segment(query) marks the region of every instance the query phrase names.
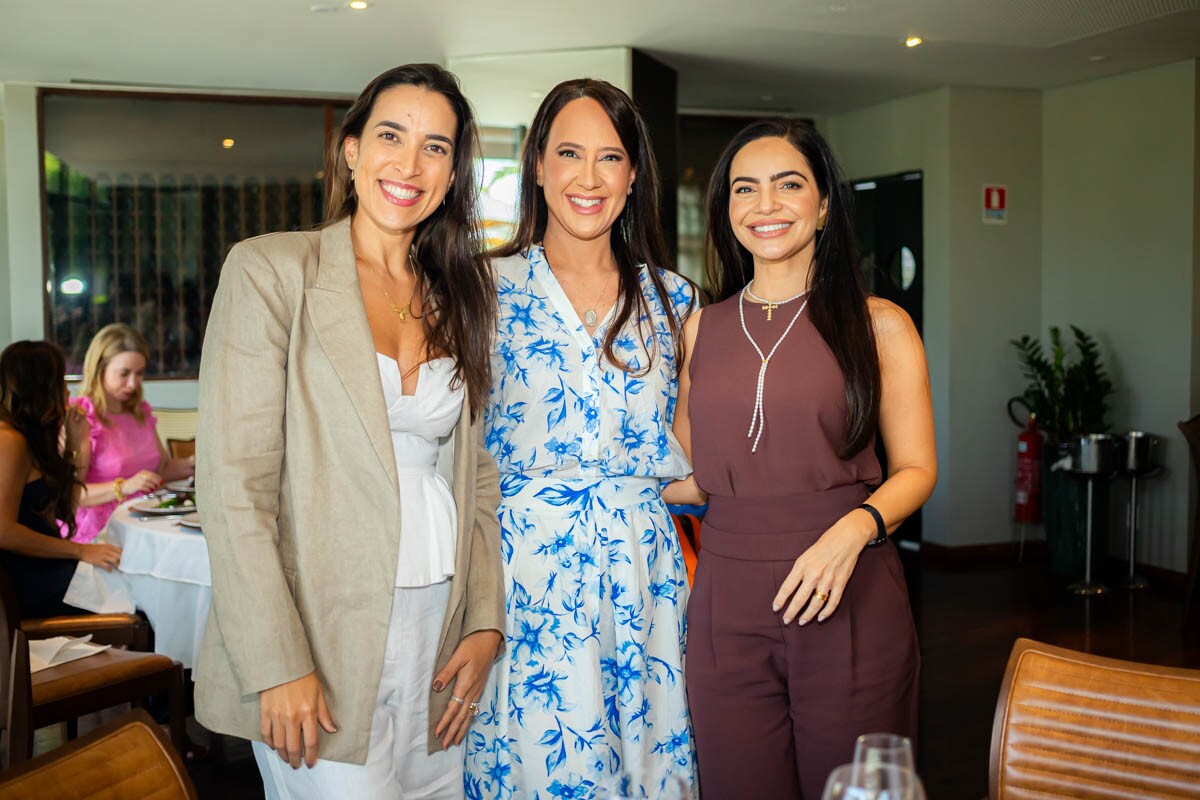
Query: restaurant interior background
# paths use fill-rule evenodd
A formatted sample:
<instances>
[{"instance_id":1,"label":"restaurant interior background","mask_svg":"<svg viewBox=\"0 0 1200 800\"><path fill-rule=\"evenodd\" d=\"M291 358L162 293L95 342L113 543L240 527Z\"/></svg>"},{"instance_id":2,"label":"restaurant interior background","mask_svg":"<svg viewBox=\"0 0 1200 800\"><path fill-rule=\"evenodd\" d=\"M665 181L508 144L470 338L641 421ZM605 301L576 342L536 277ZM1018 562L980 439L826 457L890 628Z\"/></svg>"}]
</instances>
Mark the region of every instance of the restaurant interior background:
<instances>
[{"instance_id":1,"label":"restaurant interior background","mask_svg":"<svg viewBox=\"0 0 1200 800\"><path fill-rule=\"evenodd\" d=\"M484 126L488 236L503 237L517 183L512 169L522 131L545 92L559 80L586 75L608 80L632 93L651 125L668 195L663 209L684 273L698 278L703 248L703 190L717 151L745 121L766 115L809 119L827 136L866 206L873 182L918 179L919 213L900 249L872 254L875 266L913 279L932 384L941 477L922 517L922 554L946 564L1015 557L1020 530L1012 520L1017 433L1004 404L1026 386L1009 340L1075 324L1096 337L1115 389L1110 417L1114 431L1140 429L1159 435L1161 472L1143 483L1136 560L1160 582L1182 587L1197 491L1186 444L1176 426L1200 410L1200 0L821 1L611 0L607 3L372 0L362 12L330 0L31 2L0 0L0 342L53 337L78 359L97 323L118 317L146 331L156 352L146 396L158 408L195 408L198 337L226 248L242 237L317 220L323 138L354 94L375 74L400 62L437 61L457 73ZM1109 486L1109 554L1123 559L1127 481ZM1005 187L1003 225L985 219L985 186Z\"/></svg>"}]
</instances>

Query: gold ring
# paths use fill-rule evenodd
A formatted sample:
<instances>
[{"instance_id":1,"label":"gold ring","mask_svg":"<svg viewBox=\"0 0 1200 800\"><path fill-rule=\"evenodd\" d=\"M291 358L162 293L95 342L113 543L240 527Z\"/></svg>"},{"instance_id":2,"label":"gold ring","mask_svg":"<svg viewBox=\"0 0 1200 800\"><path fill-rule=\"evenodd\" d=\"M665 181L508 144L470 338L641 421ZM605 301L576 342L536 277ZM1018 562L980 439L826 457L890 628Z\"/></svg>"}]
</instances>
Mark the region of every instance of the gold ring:
<instances>
[{"instance_id":1,"label":"gold ring","mask_svg":"<svg viewBox=\"0 0 1200 800\"><path fill-rule=\"evenodd\" d=\"M476 702L471 702L467 707L469 713L473 716L477 716L479 711L479 704Z\"/></svg>"},{"instance_id":2,"label":"gold ring","mask_svg":"<svg viewBox=\"0 0 1200 800\"><path fill-rule=\"evenodd\" d=\"M829 594L822 592L815 592L814 597L824 604L829 598Z\"/></svg>"},{"instance_id":3,"label":"gold ring","mask_svg":"<svg viewBox=\"0 0 1200 800\"><path fill-rule=\"evenodd\" d=\"M456 702L460 704L465 704L464 698L455 695L451 695L450 700Z\"/></svg>"}]
</instances>

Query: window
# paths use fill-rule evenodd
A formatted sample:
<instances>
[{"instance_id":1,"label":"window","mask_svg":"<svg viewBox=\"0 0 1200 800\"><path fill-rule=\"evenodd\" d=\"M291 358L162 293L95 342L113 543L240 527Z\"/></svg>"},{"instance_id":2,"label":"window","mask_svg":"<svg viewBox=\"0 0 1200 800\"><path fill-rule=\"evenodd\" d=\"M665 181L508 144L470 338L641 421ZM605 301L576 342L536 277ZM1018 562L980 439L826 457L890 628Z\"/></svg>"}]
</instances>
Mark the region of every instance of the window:
<instances>
[{"instance_id":1,"label":"window","mask_svg":"<svg viewBox=\"0 0 1200 800\"><path fill-rule=\"evenodd\" d=\"M67 351L69 373L78 374L90 339L105 323L130 323L148 339L152 354L146 375L153 377L196 377L206 319L222 263L234 242L267 232L310 228L323 220L323 155L325 143L350 102L329 100L169 95L46 89L41 94L47 305L47 337Z\"/></svg>"}]
</instances>

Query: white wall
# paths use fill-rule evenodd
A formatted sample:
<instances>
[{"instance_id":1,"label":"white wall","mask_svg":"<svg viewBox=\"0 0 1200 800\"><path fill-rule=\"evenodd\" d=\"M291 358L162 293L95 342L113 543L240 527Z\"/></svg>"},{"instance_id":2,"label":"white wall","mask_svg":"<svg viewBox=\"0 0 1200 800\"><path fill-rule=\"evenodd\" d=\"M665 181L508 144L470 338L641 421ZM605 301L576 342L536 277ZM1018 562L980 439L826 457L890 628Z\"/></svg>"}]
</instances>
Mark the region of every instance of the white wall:
<instances>
[{"instance_id":1,"label":"white wall","mask_svg":"<svg viewBox=\"0 0 1200 800\"><path fill-rule=\"evenodd\" d=\"M1163 437L1166 474L1146 481L1141 500L1139 561L1182 571L1186 566L1190 477L1188 453L1175 424L1200 410L1196 403L1197 293L1197 62L1193 60L1047 92L1043 102L1045 232L1043 250L1043 324L1078 325L1100 339L1117 389L1112 415L1115 430L1143 429ZM1123 481L1115 487L1114 500L1123 501Z\"/></svg>"},{"instance_id":2,"label":"white wall","mask_svg":"<svg viewBox=\"0 0 1200 800\"><path fill-rule=\"evenodd\" d=\"M0 330L0 341L4 344L17 339L41 339L44 334L44 313L42 281L43 267L41 232L41 210L36 103L37 90L33 85L7 84L3 86L4 150L4 170L7 240L5 250L0 256L6 264L0 270L0 279L7 272L3 302L8 305L8 324Z\"/></svg>"},{"instance_id":3,"label":"white wall","mask_svg":"<svg viewBox=\"0 0 1200 800\"><path fill-rule=\"evenodd\" d=\"M450 57L446 67L457 75L464 93L472 102L480 124L513 127L528 126L545 94L561 81L581 77L589 77L607 81L628 92L632 90L632 50L626 46L605 48L482 56Z\"/></svg>"},{"instance_id":4,"label":"white wall","mask_svg":"<svg viewBox=\"0 0 1200 800\"><path fill-rule=\"evenodd\" d=\"M923 528L925 540L946 545L954 544L950 508L957 476L944 467L951 459L951 420L955 412L950 403L951 368L950 351L950 241L948 236L950 211L950 89L942 89L827 118L824 127L848 178L871 177L916 170L923 170L923 233L925 258L924 338L931 379L939 462L942 466L936 491L924 509Z\"/></svg>"},{"instance_id":5,"label":"white wall","mask_svg":"<svg viewBox=\"0 0 1200 800\"><path fill-rule=\"evenodd\" d=\"M1011 541L1018 531L1012 522L1017 430L1007 418L1004 402L1024 388L1010 340L1026 333L1037 334L1041 325L1041 250L1042 242L1041 93L1032 91L953 88L950 93L950 269L949 273L950 435L948 459L942 462L942 475L952 475L950 544L967 545ZM985 183L1007 186L1008 216L1005 226L982 223L982 196ZM1028 536L1041 536L1041 528L1028 530Z\"/></svg>"},{"instance_id":6,"label":"white wall","mask_svg":"<svg viewBox=\"0 0 1200 800\"><path fill-rule=\"evenodd\" d=\"M8 249L7 190L5 144L5 106L4 102L5 86L0 82L0 346L6 345L11 331L10 288Z\"/></svg>"}]
</instances>

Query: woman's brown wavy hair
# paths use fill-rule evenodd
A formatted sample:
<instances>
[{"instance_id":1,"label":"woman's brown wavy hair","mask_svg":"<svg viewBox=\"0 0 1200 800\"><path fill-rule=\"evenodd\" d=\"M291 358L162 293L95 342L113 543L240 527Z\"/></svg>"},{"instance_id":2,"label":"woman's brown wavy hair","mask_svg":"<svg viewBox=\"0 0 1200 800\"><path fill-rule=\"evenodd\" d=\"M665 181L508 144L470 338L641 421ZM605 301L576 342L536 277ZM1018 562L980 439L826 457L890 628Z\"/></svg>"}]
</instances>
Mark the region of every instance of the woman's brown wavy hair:
<instances>
[{"instance_id":1,"label":"woman's brown wavy hair","mask_svg":"<svg viewBox=\"0 0 1200 800\"><path fill-rule=\"evenodd\" d=\"M23 340L11 344L0 353L0 418L20 433L25 440L34 465L51 491L52 500L47 508L39 510L48 520L58 519L67 525L70 535L74 535L76 527L75 518L74 490L77 484L74 464L60 449L60 434L66 415L65 359L61 350L49 342Z\"/></svg>"}]
</instances>

